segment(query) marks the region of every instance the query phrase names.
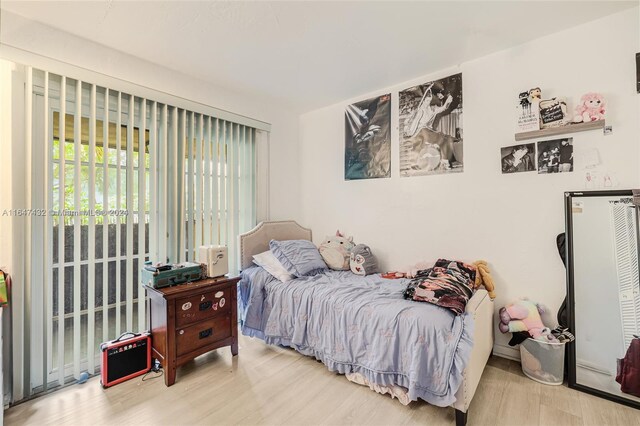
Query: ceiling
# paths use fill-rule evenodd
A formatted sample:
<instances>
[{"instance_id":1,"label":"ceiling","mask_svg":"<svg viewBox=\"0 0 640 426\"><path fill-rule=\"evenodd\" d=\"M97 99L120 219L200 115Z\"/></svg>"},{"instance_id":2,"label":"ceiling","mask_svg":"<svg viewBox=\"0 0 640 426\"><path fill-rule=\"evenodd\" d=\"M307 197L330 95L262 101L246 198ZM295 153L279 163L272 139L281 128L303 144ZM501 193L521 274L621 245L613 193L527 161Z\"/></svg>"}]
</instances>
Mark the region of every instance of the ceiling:
<instances>
[{"instance_id":1,"label":"ceiling","mask_svg":"<svg viewBox=\"0 0 640 426\"><path fill-rule=\"evenodd\" d=\"M2 1L2 8L31 19L209 82L247 93L258 93L281 101L300 111L307 111L439 70L610 14L638 5L637 1L546 1L348 2L184 2L101 1L95 2L40 2Z\"/></svg>"}]
</instances>

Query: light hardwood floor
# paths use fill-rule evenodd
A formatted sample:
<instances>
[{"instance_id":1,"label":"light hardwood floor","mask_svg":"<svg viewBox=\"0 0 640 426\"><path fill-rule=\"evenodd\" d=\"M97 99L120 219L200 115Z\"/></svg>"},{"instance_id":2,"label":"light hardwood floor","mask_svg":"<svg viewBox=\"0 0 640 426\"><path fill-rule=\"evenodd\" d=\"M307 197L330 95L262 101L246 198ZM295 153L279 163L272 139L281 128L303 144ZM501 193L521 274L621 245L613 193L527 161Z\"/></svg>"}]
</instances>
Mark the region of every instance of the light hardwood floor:
<instances>
[{"instance_id":1,"label":"light hardwood floor","mask_svg":"<svg viewBox=\"0 0 640 426\"><path fill-rule=\"evenodd\" d=\"M76 385L13 407L5 412L5 425L39 424L67 424L78 425L111 424L269 424L305 425L309 424L454 425L454 412L452 408L438 408L422 402L415 402L406 407L385 395L380 395L330 372L321 364L292 350L268 346L258 340L240 336L240 356L232 358L228 347L201 357L179 369L176 384L166 389L162 378L146 381L136 378L106 390L102 389L96 377L81 385ZM493 356L485 370L469 411L468 425L640 425L640 411L559 386L545 386L523 376L518 363Z\"/></svg>"}]
</instances>

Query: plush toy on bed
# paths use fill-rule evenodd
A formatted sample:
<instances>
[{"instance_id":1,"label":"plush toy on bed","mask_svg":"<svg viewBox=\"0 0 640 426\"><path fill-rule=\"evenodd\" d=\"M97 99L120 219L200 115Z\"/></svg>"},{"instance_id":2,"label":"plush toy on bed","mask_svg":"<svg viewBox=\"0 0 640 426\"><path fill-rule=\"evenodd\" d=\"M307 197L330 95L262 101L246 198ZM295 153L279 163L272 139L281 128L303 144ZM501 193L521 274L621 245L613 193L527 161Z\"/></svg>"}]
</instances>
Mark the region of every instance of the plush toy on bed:
<instances>
[{"instance_id":1,"label":"plush toy on bed","mask_svg":"<svg viewBox=\"0 0 640 426\"><path fill-rule=\"evenodd\" d=\"M366 245L362 244L358 244L351 250L350 263L350 269L355 274L365 276L374 274L378 272L378 266L376 258L373 255L370 248Z\"/></svg>"},{"instance_id":2,"label":"plush toy on bed","mask_svg":"<svg viewBox=\"0 0 640 426\"><path fill-rule=\"evenodd\" d=\"M475 283L474 287L478 288L483 285L487 291L490 298L494 300L496 296L495 289L495 285L490 272L487 262L483 260L478 260L472 264L476 267L477 273L476 271Z\"/></svg>"},{"instance_id":3,"label":"plush toy on bed","mask_svg":"<svg viewBox=\"0 0 640 426\"><path fill-rule=\"evenodd\" d=\"M319 247L319 251L323 259L329 268L335 270L350 270L350 253L354 246L353 237L346 238L338 229L335 236L328 236L325 240Z\"/></svg>"},{"instance_id":4,"label":"plush toy on bed","mask_svg":"<svg viewBox=\"0 0 640 426\"><path fill-rule=\"evenodd\" d=\"M544 311L540 305L528 300L523 299L500 309L499 312L500 321L499 328L502 333L526 331L535 339L547 341L554 341L557 339L550 332L549 328L545 327L540 316Z\"/></svg>"}]
</instances>

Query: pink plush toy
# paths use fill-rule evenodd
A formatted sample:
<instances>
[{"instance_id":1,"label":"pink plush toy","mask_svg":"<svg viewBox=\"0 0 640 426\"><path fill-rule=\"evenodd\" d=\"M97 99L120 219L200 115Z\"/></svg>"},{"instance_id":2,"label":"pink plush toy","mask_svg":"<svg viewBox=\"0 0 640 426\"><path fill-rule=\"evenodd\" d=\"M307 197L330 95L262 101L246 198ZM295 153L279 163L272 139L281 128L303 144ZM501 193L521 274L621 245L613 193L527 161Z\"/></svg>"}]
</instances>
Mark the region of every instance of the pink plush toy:
<instances>
[{"instance_id":1,"label":"pink plush toy","mask_svg":"<svg viewBox=\"0 0 640 426\"><path fill-rule=\"evenodd\" d=\"M540 305L525 299L523 299L500 309L499 313L500 321L499 328L502 333L528 331L534 339L547 340L551 341L557 339L550 332L550 330L544 325L540 316L544 311Z\"/></svg>"},{"instance_id":2,"label":"pink plush toy","mask_svg":"<svg viewBox=\"0 0 640 426\"><path fill-rule=\"evenodd\" d=\"M604 97L600 94L591 92L582 96L580 103L575 109L576 113L573 121L576 123L595 121L600 120L605 118L605 102Z\"/></svg>"}]
</instances>

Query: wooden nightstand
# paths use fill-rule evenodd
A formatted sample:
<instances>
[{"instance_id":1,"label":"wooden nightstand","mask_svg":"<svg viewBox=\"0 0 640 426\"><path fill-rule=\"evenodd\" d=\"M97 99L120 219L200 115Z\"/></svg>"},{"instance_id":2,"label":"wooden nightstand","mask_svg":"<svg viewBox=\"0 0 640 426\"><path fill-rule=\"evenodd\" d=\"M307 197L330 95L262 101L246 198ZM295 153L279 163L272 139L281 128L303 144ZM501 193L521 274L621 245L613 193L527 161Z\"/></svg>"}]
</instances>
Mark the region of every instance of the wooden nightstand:
<instances>
[{"instance_id":1,"label":"wooden nightstand","mask_svg":"<svg viewBox=\"0 0 640 426\"><path fill-rule=\"evenodd\" d=\"M204 279L196 282L158 289L144 286L149 297L147 302L148 318L152 336L152 357L157 358L164 368L165 384L170 387L175 381L177 367L184 364L198 356L221 347L230 346L233 356L238 355L237 298L237 284L239 278L220 277Z\"/></svg>"}]
</instances>

